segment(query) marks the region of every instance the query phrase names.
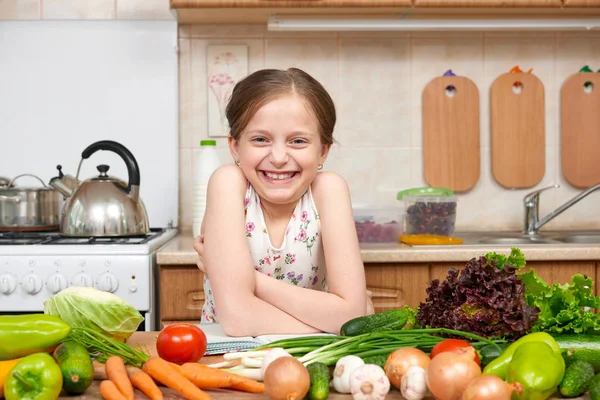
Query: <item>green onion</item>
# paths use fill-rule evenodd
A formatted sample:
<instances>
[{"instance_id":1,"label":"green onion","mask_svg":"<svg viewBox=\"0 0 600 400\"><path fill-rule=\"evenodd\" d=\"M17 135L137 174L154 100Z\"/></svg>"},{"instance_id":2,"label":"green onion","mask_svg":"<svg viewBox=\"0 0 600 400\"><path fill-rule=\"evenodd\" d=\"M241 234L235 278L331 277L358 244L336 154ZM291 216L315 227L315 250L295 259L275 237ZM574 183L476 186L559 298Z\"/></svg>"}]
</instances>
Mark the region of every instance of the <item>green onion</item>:
<instances>
[{"instance_id":1,"label":"green onion","mask_svg":"<svg viewBox=\"0 0 600 400\"><path fill-rule=\"evenodd\" d=\"M259 350L277 347L283 348L306 365L316 362L321 362L329 366L333 365L342 357L348 355L355 355L359 357L365 357L390 353L402 347L415 347L429 353L436 344L447 339L436 334L459 336L470 340L473 347L478 348L489 343L499 349L498 343L506 343L506 340L491 340L472 333L443 328L383 330L355 336L334 336L330 335L303 337L283 339L260 346L252 350Z\"/></svg>"}]
</instances>

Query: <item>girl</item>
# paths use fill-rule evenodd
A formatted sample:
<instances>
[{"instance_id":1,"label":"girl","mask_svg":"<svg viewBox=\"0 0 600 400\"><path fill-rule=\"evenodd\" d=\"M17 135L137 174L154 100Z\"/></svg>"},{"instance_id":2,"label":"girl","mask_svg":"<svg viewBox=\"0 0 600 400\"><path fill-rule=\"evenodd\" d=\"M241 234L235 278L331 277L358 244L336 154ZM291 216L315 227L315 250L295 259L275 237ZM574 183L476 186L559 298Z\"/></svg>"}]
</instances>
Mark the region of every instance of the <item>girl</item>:
<instances>
[{"instance_id":1,"label":"girl","mask_svg":"<svg viewBox=\"0 0 600 400\"><path fill-rule=\"evenodd\" d=\"M199 264L205 273L204 290L206 298L202 313L202 323L219 322L229 336L326 332L339 334L341 324L373 310L366 293L364 269L360 254L348 187L343 178L333 172L320 172L333 142L333 133L336 117L333 101L322 85L302 70L292 68L285 71L270 69L257 71L236 84L226 109L230 130L228 141L234 164L222 166L213 173L208 184L206 209L201 236L196 239L194 247L202 258Z\"/></svg>"}]
</instances>

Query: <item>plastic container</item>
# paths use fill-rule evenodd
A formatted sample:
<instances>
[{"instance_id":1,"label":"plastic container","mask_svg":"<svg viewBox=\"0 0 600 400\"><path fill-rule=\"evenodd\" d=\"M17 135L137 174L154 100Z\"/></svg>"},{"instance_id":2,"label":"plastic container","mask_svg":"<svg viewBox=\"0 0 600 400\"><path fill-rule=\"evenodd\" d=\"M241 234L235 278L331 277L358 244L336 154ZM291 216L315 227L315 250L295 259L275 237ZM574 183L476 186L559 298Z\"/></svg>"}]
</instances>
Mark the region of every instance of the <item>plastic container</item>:
<instances>
[{"instance_id":1,"label":"plastic container","mask_svg":"<svg viewBox=\"0 0 600 400\"><path fill-rule=\"evenodd\" d=\"M368 207L354 207L354 215L355 225L359 241L359 243L398 243L403 231L403 222L404 212L402 207L376 208Z\"/></svg>"},{"instance_id":2,"label":"plastic container","mask_svg":"<svg viewBox=\"0 0 600 400\"><path fill-rule=\"evenodd\" d=\"M454 234L457 209L457 200L452 191L444 188L426 187L428 188L421 188L409 189L398 193L397 199L404 202L405 215L404 222L404 230L407 235L421 234L430 234L435 235L450 236Z\"/></svg>"},{"instance_id":3,"label":"plastic container","mask_svg":"<svg viewBox=\"0 0 600 400\"><path fill-rule=\"evenodd\" d=\"M217 153L215 140L202 140L200 143L200 149L194 151L193 164L193 200L192 229L194 237L200 235L202 223L206 207L207 188L210 177L215 170L222 164Z\"/></svg>"}]
</instances>

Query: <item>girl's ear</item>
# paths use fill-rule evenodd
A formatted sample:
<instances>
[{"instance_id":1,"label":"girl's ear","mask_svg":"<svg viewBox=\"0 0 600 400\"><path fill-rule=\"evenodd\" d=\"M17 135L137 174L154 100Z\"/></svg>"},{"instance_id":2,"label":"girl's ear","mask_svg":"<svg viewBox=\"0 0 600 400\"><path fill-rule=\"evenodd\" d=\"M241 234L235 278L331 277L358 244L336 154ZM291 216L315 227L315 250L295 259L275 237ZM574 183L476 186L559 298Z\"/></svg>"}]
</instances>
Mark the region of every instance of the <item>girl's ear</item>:
<instances>
[{"instance_id":1,"label":"girl's ear","mask_svg":"<svg viewBox=\"0 0 600 400\"><path fill-rule=\"evenodd\" d=\"M329 152L332 145L330 144L324 144L326 145L322 145L322 147L320 159L320 164L323 164L325 161L327 157Z\"/></svg>"},{"instance_id":2,"label":"girl's ear","mask_svg":"<svg viewBox=\"0 0 600 400\"><path fill-rule=\"evenodd\" d=\"M240 143L231 136L229 136L228 139L228 143L230 151L231 154L234 160L234 162L238 162L239 160L239 148L238 150L239 144Z\"/></svg>"}]
</instances>

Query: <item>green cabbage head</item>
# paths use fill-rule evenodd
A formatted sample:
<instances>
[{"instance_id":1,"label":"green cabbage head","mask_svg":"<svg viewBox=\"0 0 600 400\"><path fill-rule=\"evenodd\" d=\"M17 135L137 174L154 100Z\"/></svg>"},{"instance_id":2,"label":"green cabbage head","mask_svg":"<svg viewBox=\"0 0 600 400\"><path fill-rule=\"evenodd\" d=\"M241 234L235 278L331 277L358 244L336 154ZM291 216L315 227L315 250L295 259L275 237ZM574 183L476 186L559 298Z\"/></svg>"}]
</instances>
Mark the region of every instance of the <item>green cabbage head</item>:
<instances>
[{"instance_id":1,"label":"green cabbage head","mask_svg":"<svg viewBox=\"0 0 600 400\"><path fill-rule=\"evenodd\" d=\"M44 304L44 313L57 316L72 327L84 327L96 330L113 339L124 342L135 332L144 318L133 306L121 298L111 293L88 287L76 287L72 286L61 291L51 297Z\"/></svg>"}]
</instances>

